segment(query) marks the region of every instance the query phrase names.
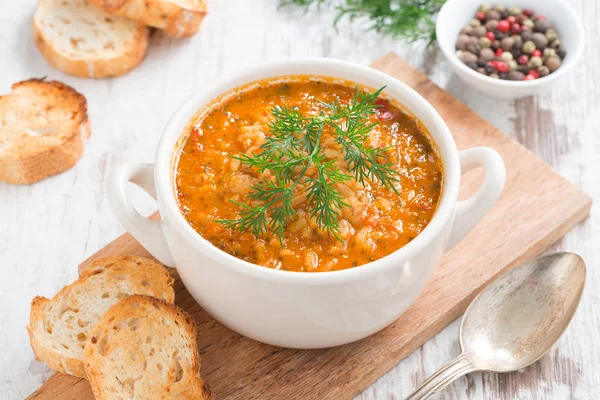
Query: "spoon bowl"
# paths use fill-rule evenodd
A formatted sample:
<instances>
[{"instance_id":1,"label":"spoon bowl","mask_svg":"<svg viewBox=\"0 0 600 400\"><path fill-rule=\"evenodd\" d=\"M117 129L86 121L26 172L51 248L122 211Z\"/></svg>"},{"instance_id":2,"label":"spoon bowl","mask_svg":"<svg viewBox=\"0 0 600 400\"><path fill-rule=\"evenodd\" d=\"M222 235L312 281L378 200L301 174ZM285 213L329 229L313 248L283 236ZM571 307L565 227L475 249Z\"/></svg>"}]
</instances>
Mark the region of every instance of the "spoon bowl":
<instances>
[{"instance_id":1,"label":"spoon bowl","mask_svg":"<svg viewBox=\"0 0 600 400\"><path fill-rule=\"evenodd\" d=\"M464 314L459 333L462 353L421 385L407 400L423 399L445 387L457 378L469 372L478 371L509 372L525 368L541 358L561 336L571 320L578 306L584 287L586 271L584 261L576 254L563 252L542 256L527 262L505 273L488 285L473 301Z\"/></svg>"}]
</instances>

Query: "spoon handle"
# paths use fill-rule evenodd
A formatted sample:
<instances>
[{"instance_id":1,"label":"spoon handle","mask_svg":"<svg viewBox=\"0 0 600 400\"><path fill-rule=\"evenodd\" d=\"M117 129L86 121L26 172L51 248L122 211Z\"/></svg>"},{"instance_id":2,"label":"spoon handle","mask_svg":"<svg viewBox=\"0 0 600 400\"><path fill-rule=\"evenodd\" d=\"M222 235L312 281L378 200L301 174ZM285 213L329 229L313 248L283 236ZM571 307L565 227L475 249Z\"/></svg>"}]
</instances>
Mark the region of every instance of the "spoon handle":
<instances>
[{"instance_id":1,"label":"spoon handle","mask_svg":"<svg viewBox=\"0 0 600 400\"><path fill-rule=\"evenodd\" d=\"M447 364L430 377L418 388L404 400L418 400L425 399L434 393L440 391L451 383L456 379L466 374L477 370L475 364L463 354L461 354L455 359Z\"/></svg>"}]
</instances>

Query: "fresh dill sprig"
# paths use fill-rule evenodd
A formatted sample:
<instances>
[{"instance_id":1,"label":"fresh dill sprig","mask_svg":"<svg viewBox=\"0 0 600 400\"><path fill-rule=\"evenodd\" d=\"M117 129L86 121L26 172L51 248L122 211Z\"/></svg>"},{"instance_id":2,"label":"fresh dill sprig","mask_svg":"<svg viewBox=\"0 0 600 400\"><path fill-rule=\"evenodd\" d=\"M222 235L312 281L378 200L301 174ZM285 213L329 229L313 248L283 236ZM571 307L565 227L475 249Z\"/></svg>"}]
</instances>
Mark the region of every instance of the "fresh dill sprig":
<instances>
[{"instance_id":1,"label":"fresh dill sprig","mask_svg":"<svg viewBox=\"0 0 600 400\"><path fill-rule=\"evenodd\" d=\"M428 46L434 43L436 38L434 17L439 11L446 0L279 0L282 6L292 5L303 7L307 10L311 7L320 7L324 5L334 6L338 13L334 21L334 27L346 17L351 21L363 19L370 21L368 29L411 43L423 40L427 41Z\"/></svg>"},{"instance_id":2,"label":"fresh dill sprig","mask_svg":"<svg viewBox=\"0 0 600 400\"><path fill-rule=\"evenodd\" d=\"M234 201L240 208L239 217L235 219L216 220L227 227L243 232L250 231L257 237L272 231L283 241L285 226L297 216L297 210L293 207L294 191L301 183L310 215L314 217L320 229L334 236L339 240L341 209L348 206L336 185L354 178L363 185L369 182L378 182L384 187L397 192L395 184L398 180L398 172L392 168L392 163L387 161L386 154L389 148L372 148L366 144L369 134L376 124L370 122L370 116L375 113L378 106L376 100L384 88L372 93L360 91L357 87L351 101L343 105L336 100L330 103L320 102L323 110L316 116L303 116L298 109L275 105L271 112L273 119L268 125L270 133L258 154L243 154L235 156L241 163L260 173L270 171L275 180L265 178L251 186L247 199L250 204ZM345 173L337 167L334 160L328 160L320 144L325 129L333 135L343 154L349 173ZM307 174L312 166L315 171Z\"/></svg>"}]
</instances>

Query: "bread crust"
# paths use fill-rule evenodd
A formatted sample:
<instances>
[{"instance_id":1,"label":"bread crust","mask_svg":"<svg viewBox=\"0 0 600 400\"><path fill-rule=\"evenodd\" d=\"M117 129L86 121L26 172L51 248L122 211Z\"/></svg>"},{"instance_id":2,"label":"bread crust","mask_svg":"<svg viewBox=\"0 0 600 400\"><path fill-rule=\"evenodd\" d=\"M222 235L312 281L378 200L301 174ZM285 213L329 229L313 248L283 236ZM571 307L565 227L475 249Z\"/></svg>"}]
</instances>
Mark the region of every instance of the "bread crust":
<instances>
[{"instance_id":1,"label":"bread crust","mask_svg":"<svg viewBox=\"0 0 600 400\"><path fill-rule=\"evenodd\" d=\"M0 181L16 184L31 184L65 171L73 167L83 155L84 149L84 140L88 138L91 130L87 110L87 103L85 97L69 86L57 81L46 81L42 79L31 79L13 84L11 94L0 96L0 114L14 110L4 110L15 107L10 103L10 96L21 89L39 92L36 96L46 96L53 107L61 107L67 112L71 112L70 129L59 130L53 137L57 140L51 144L45 143L37 143L35 138L27 138L14 137L13 140L20 142L7 144L3 151L0 145ZM26 115L28 110L20 110Z\"/></svg>"},{"instance_id":2,"label":"bread crust","mask_svg":"<svg viewBox=\"0 0 600 400\"><path fill-rule=\"evenodd\" d=\"M84 360L86 372L96 400L112 400L119 397L114 396L116 391L125 392L129 383L129 395L136 399L165 398L174 398L184 400L207 400L211 398L210 389L200 376L200 359L197 343L197 328L191 317L182 309L174 305L153 297L142 295L133 295L119 301L106 312L91 331L84 349ZM177 356L183 359L177 363L181 372L178 377L175 368L168 362ZM174 342L178 342L175 351L171 352ZM186 335L179 335L182 328ZM135 394L134 383L139 391ZM136 379L131 379L132 372ZM113 355L118 352L118 357Z\"/></svg>"},{"instance_id":3,"label":"bread crust","mask_svg":"<svg viewBox=\"0 0 600 400\"><path fill-rule=\"evenodd\" d=\"M205 0L156 0L152 1L144 0L89 0L90 4L114 15L122 16L165 31L168 36L175 38L192 36L198 31L200 24L207 13L207 9Z\"/></svg>"},{"instance_id":4,"label":"bread crust","mask_svg":"<svg viewBox=\"0 0 600 400\"><path fill-rule=\"evenodd\" d=\"M49 328L44 324L50 317L49 305L63 301L71 294L83 288L82 284L89 278L109 271L106 279L112 279L117 274L129 272L133 274L145 274L146 286L142 283L137 289L149 292L156 288L155 296L163 296L167 302L173 303L174 299L173 279L162 265L145 258L125 255L104 258L96 260L75 282L62 288L51 300L44 297L36 296L31 303L30 321L27 330L32 348L38 360L44 362L53 370L87 379L82 353L82 358L65 356L59 348L52 348L42 330Z\"/></svg>"},{"instance_id":5,"label":"bread crust","mask_svg":"<svg viewBox=\"0 0 600 400\"><path fill-rule=\"evenodd\" d=\"M147 50L149 37L149 30L145 25L139 24L134 38L131 44L125 52L116 57L104 58L75 59L57 49L51 38L46 37L34 14L32 22L35 42L38 48L50 65L59 70L70 75L82 78L103 78L120 76L125 74L137 67L142 61L145 56Z\"/></svg>"}]
</instances>

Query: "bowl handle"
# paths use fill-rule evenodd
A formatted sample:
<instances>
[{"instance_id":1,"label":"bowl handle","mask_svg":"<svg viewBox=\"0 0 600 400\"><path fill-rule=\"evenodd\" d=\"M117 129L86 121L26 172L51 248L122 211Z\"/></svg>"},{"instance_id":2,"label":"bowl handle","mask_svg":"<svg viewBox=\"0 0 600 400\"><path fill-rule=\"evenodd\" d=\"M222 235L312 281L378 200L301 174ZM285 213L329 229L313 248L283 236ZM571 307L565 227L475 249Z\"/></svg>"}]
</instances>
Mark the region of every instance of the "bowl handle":
<instances>
[{"instance_id":1,"label":"bowl handle","mask_svg":"<svg viewBox=\"0 0 600 400\"><path fill-rule=\"evenodd\" d=\"M162 263L170 267L174 267L174 262L165 240L160 221L153 221L140 214L134 207L127 193L127 183L132 182L142 189L157 201L152 164L123 164L114 169L108 176L106 190L108 202L114 214L129 233L153 256Z\"/></svg>"},{"instance_id":2,"label":"bowl handle","mask_svg":"<svg viewBox=\"0 0 600 400\"><path fill-rule=\"evenodd\" d=\"M478 190L474 195L467 199L457 203L455 220L446 250L450 249L460 242L476 225L496 202L500 196L504 186L506 177L505 166L501 157L494 149L487 147L477 147L465 150L459 152L461 171L461 175L477 167L483 167L485 171L485 177L483 182Z\"/></svg>"}]
</instances>

